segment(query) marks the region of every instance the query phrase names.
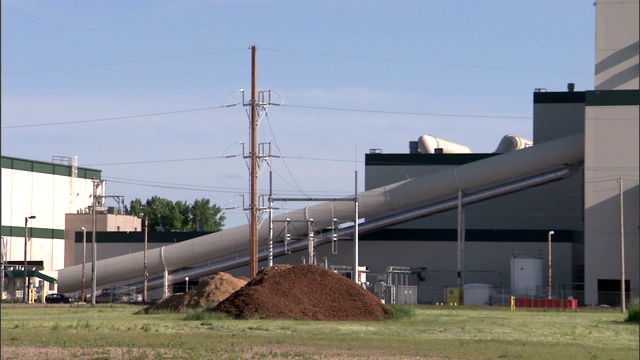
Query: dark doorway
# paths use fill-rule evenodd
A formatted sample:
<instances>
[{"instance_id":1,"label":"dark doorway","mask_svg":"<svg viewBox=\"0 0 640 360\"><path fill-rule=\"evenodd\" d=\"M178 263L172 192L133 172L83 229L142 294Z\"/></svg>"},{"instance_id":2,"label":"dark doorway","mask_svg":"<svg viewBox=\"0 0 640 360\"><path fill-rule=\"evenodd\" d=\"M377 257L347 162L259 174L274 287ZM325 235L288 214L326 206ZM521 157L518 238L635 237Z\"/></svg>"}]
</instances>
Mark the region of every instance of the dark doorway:
<instances>
[{"instance_id":1,"label":"dark doorway","mask_svg":"<svg viewBox=\"0 0 640 360\"><path fill-rule=\"evenodd\" d=\"M598 279L598 305L605 305L614 306L618 307L621 306L621 283L620 279ZM629 300L630 285L630 281L625 279L625 296L627 304Z\"/></svg>"}]
</instances>

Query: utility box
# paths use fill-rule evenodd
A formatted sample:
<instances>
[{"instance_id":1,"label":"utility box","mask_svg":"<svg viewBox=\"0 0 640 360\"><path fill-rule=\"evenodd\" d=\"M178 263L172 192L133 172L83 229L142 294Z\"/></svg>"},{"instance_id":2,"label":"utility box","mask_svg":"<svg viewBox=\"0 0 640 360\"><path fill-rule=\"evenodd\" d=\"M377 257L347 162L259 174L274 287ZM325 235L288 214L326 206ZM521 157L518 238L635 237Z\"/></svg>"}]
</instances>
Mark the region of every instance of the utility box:
<instances>
[{"instance_id":1,"label":"utility box","mask_svg":"<svg viewBox=\"0 0 640 360\"><path fill-rule=\"evenodd\" d=\"M463 296L463 290L460 288L455 287L457 288L447 288L446 290L446 294L447 304L450 305L460 305L462 304Z\"/></svg>"},{"instance_id":2,"label":"utility box","mask_svg":"<svg viewBox=\"0 0 640 360\"><path fill-rule=\"evenodd\" d=\"M395 304L410 305L417 304L417 286L406 286L396 285L396 300Z\"/></svg>"}]
</instances>

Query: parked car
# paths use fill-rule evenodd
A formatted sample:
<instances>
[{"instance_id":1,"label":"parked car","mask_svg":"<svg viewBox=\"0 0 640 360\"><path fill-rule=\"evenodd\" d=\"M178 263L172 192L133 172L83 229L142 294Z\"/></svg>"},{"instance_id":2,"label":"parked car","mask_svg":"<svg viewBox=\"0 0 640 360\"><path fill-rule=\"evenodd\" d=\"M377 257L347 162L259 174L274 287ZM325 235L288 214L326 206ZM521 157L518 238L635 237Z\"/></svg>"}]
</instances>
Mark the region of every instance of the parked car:
<instances>
[{"instance_id":1,"label":"parked car","mask_svg":"<svg viewBox=\"0 0 640 360\"><path fill-rule=\"evenodd\" d=\"M125 301L132 302L142 302L143 299L141 294L131 293L124 293L124 298L125 296L127 300Z\"/></svg>"},{"instance_id":2,"label":"parked car","mask_svg":"<svg viewBox=\"0 0 640 360\"><path fill-rule=\"evenodd\" d=\"M63 294L53 293L52 294L48 294L45 298L45 302L48 303L73 303L74 301L73 299Z\"/></svg>"},{"instance_id":3,"label":"parked car","mask_svg":"<svg viewBox=\"0 0 640 360\"><path fill-rule=\"evenodd\" d=\"M112 303L127 302L129 301L128 297L122 294L112 293L108 292L104 292L96 296L95 302L98 303Z\"/></svg>"}]
</instances>

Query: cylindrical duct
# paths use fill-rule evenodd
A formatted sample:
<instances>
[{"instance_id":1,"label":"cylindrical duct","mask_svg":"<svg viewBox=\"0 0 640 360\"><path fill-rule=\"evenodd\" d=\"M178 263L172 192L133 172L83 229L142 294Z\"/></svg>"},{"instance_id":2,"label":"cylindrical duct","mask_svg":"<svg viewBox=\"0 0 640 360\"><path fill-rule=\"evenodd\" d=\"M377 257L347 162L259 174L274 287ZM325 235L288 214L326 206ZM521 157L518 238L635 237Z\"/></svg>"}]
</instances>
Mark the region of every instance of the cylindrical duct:
<instances>
[{"instance_id":1,"label":"cylindrical duct","mask_svg":"<svg viewBox=\"0 0 640 360\"><path fill-rule=\"evenodd\" d=\"M445 153L443 154L466 153L471 153L469 147L446 140L430 135L421 135L418 140L418 151L421 153L426 154Z\"/></svg>"},{"instance_id":2,"label":"cylindrical duct","mask_svg":"<svg viewBox=\"0 0 640 360\"><path fill-rule=\"evenodd\" d=\"M504 153L523 149L529 147L533 146L533 141L527 139L517 135L509 134L503 137L500 142L494 153Z\"/></svg>"},{"instance_id":3,"label":"cylindrical duct","mask_svg":"<svg viewBox=\"0 0 640 360\"><path fill-rule=\"evenodd\" d=\"M584 135L579 134L543 143L534 147L489 158L429 175L400 182L358 194L359 204L359 213L361 218L376 216L417 205L462 191L479 188L583 159ZM152 274L186 267L224 257L248 249L249 243L249 226L241 226L164 247L162 255L160 249L148 250L148 272ZM324 203L278 216L274 218L274 234L281 237L284 233L285 219L291 219L287 229L292 236L299 236L308 233L308 226L306 220L313 219L313 231L331 227L333 218L343 221L353 220L353 203L346 201L336 201ZM131 274L141 274L143 270L143 253L139 252L98 261L99 274L96 279L99 285L110 284L135 278ZM58 270L59 292L67 292L79 290L81 286L81 265ZM268 241L269 226L262 226L259 230L259 241L262 246Z\"/></svg>"}]
</instances>

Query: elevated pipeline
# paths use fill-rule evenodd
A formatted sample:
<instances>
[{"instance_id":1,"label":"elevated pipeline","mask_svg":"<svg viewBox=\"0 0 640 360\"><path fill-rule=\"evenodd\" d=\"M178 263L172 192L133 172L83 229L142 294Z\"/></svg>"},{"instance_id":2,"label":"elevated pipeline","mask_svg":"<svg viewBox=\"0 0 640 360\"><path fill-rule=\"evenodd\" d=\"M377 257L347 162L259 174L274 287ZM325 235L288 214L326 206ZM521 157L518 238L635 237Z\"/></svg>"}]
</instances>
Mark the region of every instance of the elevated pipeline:
<instances>
[{"instance_id":1,"label":"elevated pipeline","mask_svg":"<svg viewBox=\"0 0 640 360\"><path fill-rule=\"evenodd\" d=\"M579 168L575 163L566 166L544 172L519 180L498 185L465 195L462 201L465 206L549 183L567 178L576 174ZM403 211L359 224L359 234L365 234L373 231L456 208L458 204L457 195L452 198ZM220 272L248 265L250 259L248 253L241 253L230 259L222 259L211 264L206 264L182 270L174 274L168 274L167 285L183 282L185 277L196 278L208 276ZM273 257L279 257L285 255L289 252L302 252L308 250L308 243L305 239L290 245L287 250L282 246L274 246ZM148 279L148 288L152 289L159 288L165 285L164 277ZM331 242L331 234L321 234L314 237L314 241L317 246ZM352 237L354 233L354 226L341 229L337 232L339 237ZM269 253L265 250L259 253L259 261L266 260ZM130 284L135 287L142 287L142 282Z\"/></svg>"},{"instance_id":2,"label":"elevated pipeline","mask_svg":"<svg viewBox=\"0 0 640 360\"><path fill-rule=\"evenodd\" d=\"M456 194L461 190L468 193L497 184L531 175L569 163L581 162L584 156L584 134L577 134L524 149L496 156L424 176L407 180L358 194L360 215L364 218L376 217L393 218L395 213ZM249 245L249 226L241 226L148 251L148 274L157 274L215 261L246 250ZM314 218L312 231L318 231L330 226L334 217L344 222L353 218L353 204L343 201L323 203L275 217L274 233L284 232L284 220L288 218L292 220L288 230L292 236L301 236L308 232L307 220ZM110 284L137 279L144 269L143 253L139 252L97 261L97 285L101 287ZM82 277L81 264L58 270L59 292L69 292L80 290ZM263 226L259 231L259 244L264 245L268 240L269 229ZM86 268L85 276L90 276L91 266Z\"/></svg>"}]
</instances>

